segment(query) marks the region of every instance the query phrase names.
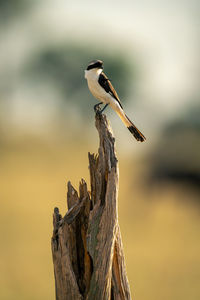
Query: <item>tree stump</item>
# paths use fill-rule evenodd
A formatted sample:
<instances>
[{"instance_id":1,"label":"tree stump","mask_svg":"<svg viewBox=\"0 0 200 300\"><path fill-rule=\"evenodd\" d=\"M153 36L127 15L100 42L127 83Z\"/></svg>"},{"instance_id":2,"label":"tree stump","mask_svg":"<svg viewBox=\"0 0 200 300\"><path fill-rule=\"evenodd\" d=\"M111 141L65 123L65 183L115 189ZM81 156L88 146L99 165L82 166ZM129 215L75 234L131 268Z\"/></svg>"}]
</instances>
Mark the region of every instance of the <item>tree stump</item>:
<instances>
[{"instance_id":1,"label":"tree stump","mask_svg":"<svg viewBox=\"0 0 200 300\"><path fill-rule=\"evenodd\" d=\"M66 214L63 218L59 213L59 209L55 207L53 217L53 236L51 241L55 280L56 300L77 300L81 299L94 300L127 300L131 299L130 290L126 273L122 242L118 220L117 200L118 194L118 163L114 147L115 141L106 117L105 115L96 114L96 127L98 131L100 140L99 150L97 155L89 153L89 165L91 184L91 192L88 191L86 182L82 179L80 183L79 194L68 181L68 189L67 198L68 210Z\"/></svg>"}]
</instances>

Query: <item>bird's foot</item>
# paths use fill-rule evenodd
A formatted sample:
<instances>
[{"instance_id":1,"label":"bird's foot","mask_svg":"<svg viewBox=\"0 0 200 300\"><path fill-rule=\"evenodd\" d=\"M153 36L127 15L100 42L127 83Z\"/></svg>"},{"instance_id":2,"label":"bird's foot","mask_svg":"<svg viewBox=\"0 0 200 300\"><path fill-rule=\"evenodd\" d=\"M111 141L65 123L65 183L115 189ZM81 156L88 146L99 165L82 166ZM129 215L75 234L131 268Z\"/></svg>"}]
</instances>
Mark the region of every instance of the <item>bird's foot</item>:
<instances>
[{"instance_id":1,"label":"bird's foot","mask_svg":"<svg viewBox=\"0 0 200 300\"><path fill-rule=\"evenodd\" d=\"M105 110L108 105L107 103L99 112L101 114L102 114L104 110Z\"/></svg>"},{"instance_id":2,"label":"bird's foot","mask_svg":"<svg viewBox=\"0 0 200 300\"><path fill-rule=\"evenodd\" d=\"M104 110L105 110L108 105L107 103L101 110L100 106L102 103L103 102L99 103L94 106L94 110L96 114L102 114Z\"/></svg>"},{"instance_id":3,"label":"bird's foot","mask_svg":"<svg viewBox=\"0 0 200 300\"><path fill-rule=\"evenodd\" d=\"M100 105L103 103L101 101L99 104L98 102L95 106L94 104L94 110L96 114L100 113L101 111Z\"/></svg>"}]
</instances>

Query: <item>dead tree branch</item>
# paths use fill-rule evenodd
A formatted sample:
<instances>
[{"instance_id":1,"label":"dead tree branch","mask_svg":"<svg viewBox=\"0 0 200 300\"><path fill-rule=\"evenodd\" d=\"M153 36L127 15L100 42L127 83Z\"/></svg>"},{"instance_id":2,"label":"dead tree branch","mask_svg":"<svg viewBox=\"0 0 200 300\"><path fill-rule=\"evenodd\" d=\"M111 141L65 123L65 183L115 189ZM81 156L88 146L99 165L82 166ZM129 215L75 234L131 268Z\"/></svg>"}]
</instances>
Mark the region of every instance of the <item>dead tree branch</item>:
<instances>
[{"instance_id":1,"label":"dead tree branch","mask_svg":"<svg viewBox=\"0 0 200 300\"><path fill-rule=\"evenodd\" d=\"M59 213L58 207L54 209L53 221L54 227L52 241L52 250L55 280L56 300L77 300L81 299L94 300L131 300L130 290L126 273L124 256L120 231L118 220L117 201L118 195L118 163L114 147L115 141L109 125L105 115L96 114L96 127L99 134L100 144L97 156L89 153L89 164L91 184L91 192L88 191L86 182L81 180L78 194L69 181L67 197L68 211L63 218Z\"/></svg>"}]
</instances>

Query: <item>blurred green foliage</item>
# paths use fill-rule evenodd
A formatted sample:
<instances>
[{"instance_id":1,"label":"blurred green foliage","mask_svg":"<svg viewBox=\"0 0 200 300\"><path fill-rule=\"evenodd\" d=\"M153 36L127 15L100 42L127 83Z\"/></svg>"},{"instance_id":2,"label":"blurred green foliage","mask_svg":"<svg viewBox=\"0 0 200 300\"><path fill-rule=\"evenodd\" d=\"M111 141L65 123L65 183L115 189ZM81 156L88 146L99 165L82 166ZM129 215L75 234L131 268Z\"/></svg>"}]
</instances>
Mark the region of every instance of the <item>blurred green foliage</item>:
<instances>
[{"instance_id":1,"label":"blurred green foliage","mask_svg":"<svg viewBox=\"0 0 200 300\"><path fill-rule=\"evenodd\" d=\"M31 1L29 0L0 0L0 22L3 23L11 22L13 21L13 17L15 17L25 12L26 10L26 9L30 8Z\"/></svg>"},{"instance_id":2,"label":"blurred green foliage","mask_svg":"<svg viewBox=\"0 0 200 300\"><path fill-rule=\"evenodd\" d=\"M51 85L61 96L65 103L71 103L81 109L81 110L85 108L87 110L90 105L96 103L95 99L91 102L92 95L88 92L87 83L84 77L84 72L90 60L97 59L102 59L104 62L104 68L105 72L111 80L123 102L126 100L130 91L130 85L137 76L137 68L132 65L130 65L128 60L124 54L116 51L114 53L104 52L102 48L101 49L90 46L85 47L80 45L64 44L65 45L47 46L34 55L24 71L24 76L31 84L36 85L42 82Z\"/></svg>"}]
</instances>

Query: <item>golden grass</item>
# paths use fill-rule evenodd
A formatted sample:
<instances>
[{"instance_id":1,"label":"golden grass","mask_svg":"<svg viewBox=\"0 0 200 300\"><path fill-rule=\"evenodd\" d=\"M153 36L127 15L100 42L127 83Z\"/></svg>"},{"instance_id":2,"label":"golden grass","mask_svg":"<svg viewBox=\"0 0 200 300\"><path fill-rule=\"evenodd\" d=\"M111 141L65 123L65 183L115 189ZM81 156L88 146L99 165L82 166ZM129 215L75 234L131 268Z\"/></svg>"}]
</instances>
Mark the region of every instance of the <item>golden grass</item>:
<instances>
[{"instance_id":1,"label":"golden grass","mask_svg":"<svg viewBox=\"0 0 200 300\"><path fill-rule=\"evenodd\" d=\"M81 152L79 147L69 145L42 146L32 145L11 150L7 149L1 154L0 186L1 250L0 263L1 267L0 280L0 299L9 300L13 299L54 300L54 279L50 243L52 231L52 213L55 206L59 207L64 214L66 210L66 184L69 179L77 188L79 180L83 177L89 182L88 162L87 157L88 146L81 145ZM133 294L137 300L168 300L187 299L195 300L200 299L200 287L199 283L200 273L200 249L199 232L200 224L199 211L193 201L196 195L187 189L166 185L159 188L146 188L142 180L142 174L140 163L131 165L123 155L120 159L120 181L119 204L119 215L129 280Z\"/></svg>"}]
</instances>

